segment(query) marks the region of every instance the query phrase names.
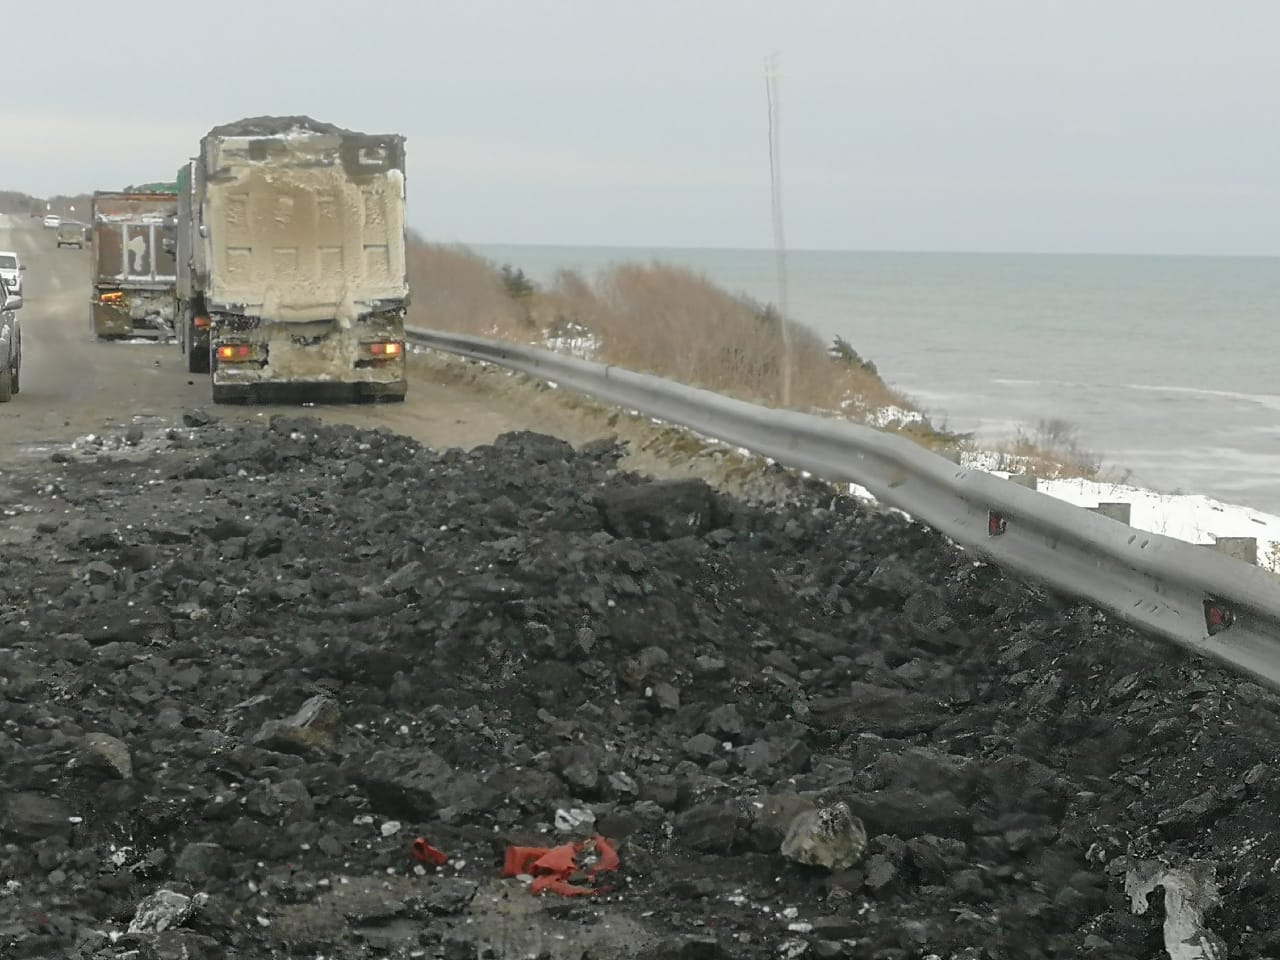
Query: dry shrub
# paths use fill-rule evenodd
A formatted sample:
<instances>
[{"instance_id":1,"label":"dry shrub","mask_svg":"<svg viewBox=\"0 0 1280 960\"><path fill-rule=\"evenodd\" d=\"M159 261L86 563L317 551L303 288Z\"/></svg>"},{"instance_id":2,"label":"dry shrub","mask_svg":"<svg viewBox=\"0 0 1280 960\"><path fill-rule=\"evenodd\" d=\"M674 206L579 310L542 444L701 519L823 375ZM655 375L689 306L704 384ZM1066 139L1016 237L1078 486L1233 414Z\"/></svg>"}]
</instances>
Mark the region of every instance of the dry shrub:
<instances>
[{"instance_id":1,"label":"dry shrub","mask_svg":"<svg viewBox=\"0 0 1280 960\"><path fill-rule=\"evenodd\" d=\"M408 252L412 298L410 325L544 344L549 336L572 336L584 329L595 339L594 358L775 407L782 404L784 349L782 321L773 309L729 293L694 271L662 263L613 265L590 280L572 271L561 271L545 289L514 295L511 268L504 270L464 247L436 245L412 235ZM858 413L893 404L910 410L912 404L889 390L870 366L833 358L823 341L808 328L789 321L792 408Z\"/></svg>"},{"instance_id":2,"label":"dry shrub","mask_svg":"<svg viewBox=\"0 0 1280 960\"><path fill-rule=\"evenodd\" d=\"M788 360L780 317L772 309L726 292L704 277L682 267L655 263L615 265L601 272L593 285L571 271L559 274L548 291L536 298L539 321L575 319L591 330L601 341L600 356L605 361L774 406L782 404L783 366ZM792 388L791 407L836 410L851 393L878 404L892 395L871 369L835 362L818 336L802 325L788 322Z\"/></svg>"},{"instance_id":3,"label":"dry shrub","mask_svg":"<svg viewBox=\"0 0 1280 960\"><path fill-rule=\"evenodd\" d=\"M1065 420L1054 418L1039 421L1032 432L1019 427L1011 440L1005 443L999 452L1004 458L1001 468L1022 472L1049 479L1065 477L1080 477L1088 479L1100 479L1102 474L1102 460L1094 453L1083 448L1080 441L1078 427Z\"/></svg>"},{"instance_id":4,"label":"dry shrub","mask_svg":"<svg viewBox=\"0 0 1280 960\"><path fill-rule=\"evenodd\" d=\"M411 233L406 253L411 294L408 322L411 326L452 331L481 336L511 339L527 339L531 331L524 309L505 294L500 275L489 262L465 247L430 243Z\"/></svg>"}]
</instances>

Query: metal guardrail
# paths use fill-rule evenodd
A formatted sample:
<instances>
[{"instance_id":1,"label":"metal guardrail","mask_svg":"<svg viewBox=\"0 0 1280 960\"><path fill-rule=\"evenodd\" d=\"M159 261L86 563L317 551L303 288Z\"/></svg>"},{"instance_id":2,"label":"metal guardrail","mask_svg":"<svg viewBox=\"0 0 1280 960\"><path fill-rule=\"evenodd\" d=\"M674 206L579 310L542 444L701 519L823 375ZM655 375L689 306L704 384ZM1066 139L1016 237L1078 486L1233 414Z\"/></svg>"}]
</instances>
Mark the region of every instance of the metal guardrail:
<instances>
[{"instance_id":1,"label":"metal guardrail","mask_svg":"<svg viewBox=\"0 0 1280 960\"><path fill-rule=\"evenodd\" d=\"M558 385L752 451L827 480L860 484L881 502L896 507L943 534L968 551L1055 590L1093 602L1128 622L1280 690L1280 580L1262 569L1185 542L1144 532L981 471L963 468L899 436L832 418L762 407L653 376L522 345L436 331L407 330L410 342L468 358L498 364Z\"/></svg>"}]
</instances>

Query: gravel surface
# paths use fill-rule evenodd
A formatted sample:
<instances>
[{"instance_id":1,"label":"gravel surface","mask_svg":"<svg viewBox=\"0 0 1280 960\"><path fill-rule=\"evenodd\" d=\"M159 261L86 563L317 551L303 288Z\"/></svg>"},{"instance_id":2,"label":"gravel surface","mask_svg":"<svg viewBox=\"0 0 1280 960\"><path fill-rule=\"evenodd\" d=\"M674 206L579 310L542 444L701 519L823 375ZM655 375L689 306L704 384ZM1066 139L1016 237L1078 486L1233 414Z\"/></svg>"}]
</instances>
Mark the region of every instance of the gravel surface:
<instances>
[{"instance_id":1,"label":"gravel surface","mask_svg":"<svg viewBox=\"0 0 1280 960\"><path fill-rule=\"evenodd\" d=\"M1278 702L1271 694L1144 639L1087 606L1047 596L963 555L930 530L803 481L769 479L775 502L747 504L692 480L654 481L619 471L620 448L516 433L470 451L430 451L401 436L280 416L265 424L214 421L194 410L183 429L144 428L53 452L48 463L6 481L7 547L0 566L0 954L6 958L442 957L447 958L958 958L1280 956ZM558 873L521 863L552 889L533 894L510 848L572 844Z\"/></svg>"}]
</instances>

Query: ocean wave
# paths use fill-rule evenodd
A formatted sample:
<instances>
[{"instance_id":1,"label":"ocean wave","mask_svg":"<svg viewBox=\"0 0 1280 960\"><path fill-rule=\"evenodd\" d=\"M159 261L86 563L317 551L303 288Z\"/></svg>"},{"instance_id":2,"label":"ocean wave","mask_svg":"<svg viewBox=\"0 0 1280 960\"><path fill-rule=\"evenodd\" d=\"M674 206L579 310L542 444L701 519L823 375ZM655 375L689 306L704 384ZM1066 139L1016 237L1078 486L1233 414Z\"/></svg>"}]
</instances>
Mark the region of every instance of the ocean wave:
<instances>
[{"instance_id":1,"label":"ocean wave","mask_svg":"<svg viewBox=\"0 0 1280 960\"><path fill-rule=\"evenodd\" d=\"M1062 387L1093 391L1127 391L1169 394L1197 398L1210 398L1256 404L1265 408L1280 411L1280 394L1253 393L1186 386L1145 384L1103 384L1051 379L996 378L991 381L995 385L1024 388Z\"/></svg>"},{"instance_id":2,"label":"ocean wave","mask_svg":"<svg viewBox=\"0 0 1280 960\"><path fill-rule=\"evenodd\" d=\"M1204 397L1237 401L1256 404L1269 409L1280 410L1280 394L1261 394L1181 386L1167 386L1136 384L1124 384L1123 389L1145 392L1165 393L1195 397Z\"/></svg>"},{"instance_id":3,"label":"ocean wave","mask_svg":"<svg viewBox=\"0 0 1280 960\"><path fill-rule=\"evenodd\" d=\"M1029 387L1039 388L1044 387L1067 387L1077 389L1087 389L1091 390L1106 389L1105 385L1101 385L1094 383L1048 379L993 378L990 382L996 385L1022 388Z\"/></svg>"}]
</instances>

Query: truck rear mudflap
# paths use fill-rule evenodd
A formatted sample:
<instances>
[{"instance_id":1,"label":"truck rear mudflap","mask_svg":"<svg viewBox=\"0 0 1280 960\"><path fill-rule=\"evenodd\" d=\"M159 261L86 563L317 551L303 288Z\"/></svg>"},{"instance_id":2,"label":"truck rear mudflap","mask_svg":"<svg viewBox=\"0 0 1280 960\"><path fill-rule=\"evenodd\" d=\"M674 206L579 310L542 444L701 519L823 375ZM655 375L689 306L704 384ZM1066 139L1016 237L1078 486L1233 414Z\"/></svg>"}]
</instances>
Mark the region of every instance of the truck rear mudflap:
<instances>
[{"instance_id":1,"label":"truck rear mudflap","mask_svg":"<svg viewBox=\"0 0 1280 960\"><path fill-rule=\"evenodd\" d=\"M403 399L407 391L405 344L402 325L359 321L350 325L332 321L320 323L215 323L211 341L213 399L218 402L289 402L297 400Z\"/></svg>"},{"instance_id":2,"label":"truck rear mudflap","mask_svg":"<svg viewBox=\"0 0 1280 960\"><path fill-rule=\"evenodd\" d=\"M386 383L374 382L301 381L241 383L231 382L213 383L212 398L217 403L293 404L300 403L345 403L364 400L398 402L404 400L407 392L407 382L403 381Z\"/></svg>"},{"instance_id":3,"label":"truck rear mudflap","mask_svg":"<svg viewBox=\"0 0 1280 960\"><path fill-rule=\"evenodd\" d=\"M95 291L91 309L91 321L94 332L99 339L146 338L169 339L174 335L175 300L172 290L100 288Z\"/></svg>"}]
</instances>

